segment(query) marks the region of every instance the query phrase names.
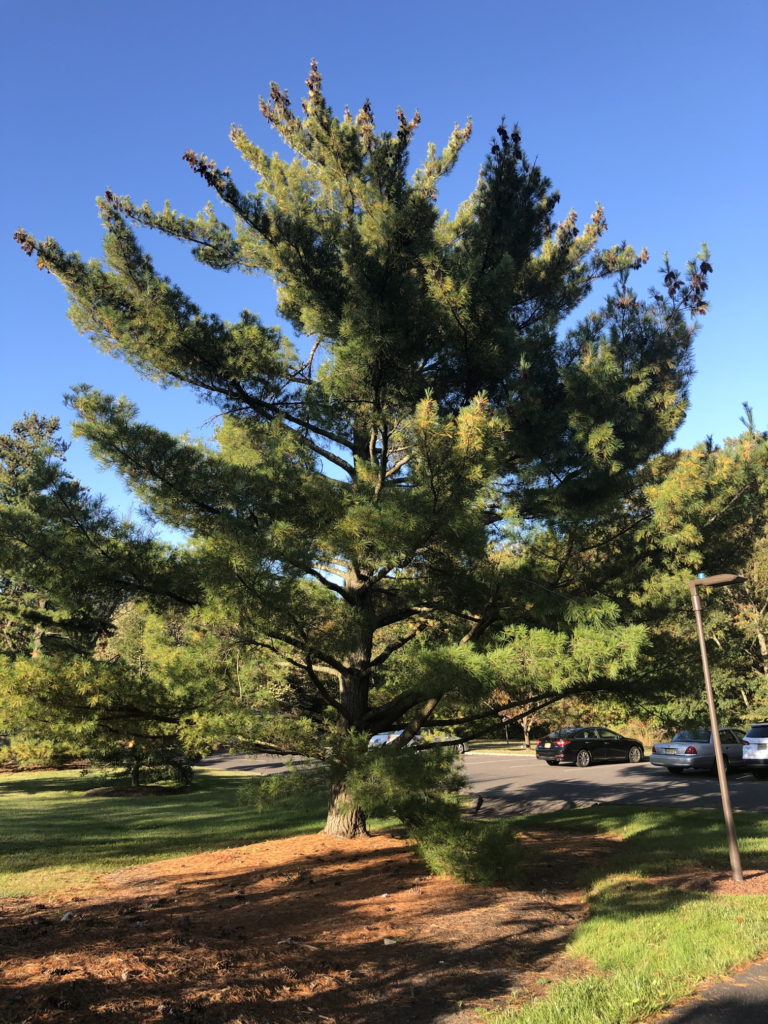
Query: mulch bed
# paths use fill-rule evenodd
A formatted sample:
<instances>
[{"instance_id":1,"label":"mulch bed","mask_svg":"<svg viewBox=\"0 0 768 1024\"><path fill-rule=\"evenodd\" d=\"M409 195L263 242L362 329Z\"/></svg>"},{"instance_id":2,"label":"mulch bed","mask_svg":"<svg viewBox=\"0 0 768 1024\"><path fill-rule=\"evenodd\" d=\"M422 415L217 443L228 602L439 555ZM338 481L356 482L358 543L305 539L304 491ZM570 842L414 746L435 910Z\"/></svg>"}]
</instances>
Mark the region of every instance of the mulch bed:
<instances>
[{"instance_id":1,"label":"mulch bed","mask_svg":"<svg viewBox=\"0 0 768 1024\"><path fill-rule=\"evenodd\" d=\"M393 1013L414 1024L478 1019L466 1005L487 1008L517 990L536 989L536 980L562 968L560 954L567 936L587 912L583 894L568 878L572 837L530 832L520 839L532 853L527 881L522 888L480 888L428 876L407 841L385 833L357 841L341 841L322 835L286 839L136 866L103 876L86 892L56 894L43 902L20 898L6 900L0 930L3 1024L109 1021L131 1024L173 1021L195 1024L295 1024L303 1020L340 1024L389 1024ZM606 856L615 845L613 839L580 837L579 863Z\"/></svg>"},{"instance_id":2,"label":"mulch bed","mask_svg":"<svg viewBox=\"0 0 768 1024\"><path fill-rule=\"evenodd\" d=\"M588 968L562 953L568 937L587 912L585 896L574 880L577 872L612 855L619 839L531 830L520 835L525 865L525 880L519 887L474 887L426 875L409 842L388 833L353 841L335 840L322 834L268 842L136 866L101 876L85 891L49 895L44 901L22 898L5 900L0 926L2 1024L59 1024L183 1022L187 1024L390 1024L393 1018L415 1024L474 1024L483 1012L541 993L543 984ZM702 875L660 880L667 884L729 891L729 879ZM742 891L765 891L766 872L753 872Z\"/></svg>"}]
</instances>

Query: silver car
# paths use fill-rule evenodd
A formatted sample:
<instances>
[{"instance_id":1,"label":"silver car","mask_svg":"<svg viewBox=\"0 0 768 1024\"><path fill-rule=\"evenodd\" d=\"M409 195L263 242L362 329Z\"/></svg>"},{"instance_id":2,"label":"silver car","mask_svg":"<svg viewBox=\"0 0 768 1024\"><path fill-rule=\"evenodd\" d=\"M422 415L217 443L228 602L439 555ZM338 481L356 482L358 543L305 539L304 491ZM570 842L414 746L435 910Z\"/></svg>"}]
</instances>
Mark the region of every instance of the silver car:
<instances>
[{"instance_id":1,"label":"silver car","mask_svg":"<svg viewBox=\"0 0 768 1024\"><path fill-rule=\"evenodd\" d=\"M428 729L418 733L408 742L407 746L420 748L432 745L451 745L461 754L465 753L466 745L464 741L450 734ZM391 745L401 734L404 730L396 730L376 734L370 737L368 744L369 748Z\"/></svg>"},{"instance_id":2,"label":"silver car","mask_svg":"<svg viewBox=\"0 0 768 1024\"><path fill-rule=\"evenodd\" d=\"M743 750L743 767L747 769L757 778L768 778L768 721L753 724L742 740Z\"/></svg>"},{"instance_id":3,"label":"silver car","mask_svg":"<svg viewBox=\"0 0 768 1024\"><path fill-rule=\"evenodd\" d=\"M700 727L680 731L675 734L672 740L655 744L649 759L651 765L666 767L669 772L676 774L682 773L684 769L713 769L715 765L715 757L711 731L709 727ZM741 765L743 755L742 739L744 735L743 730L732 728L721 728L719 732L726 769L730 766Z\"/></svg>"}]
</instances>

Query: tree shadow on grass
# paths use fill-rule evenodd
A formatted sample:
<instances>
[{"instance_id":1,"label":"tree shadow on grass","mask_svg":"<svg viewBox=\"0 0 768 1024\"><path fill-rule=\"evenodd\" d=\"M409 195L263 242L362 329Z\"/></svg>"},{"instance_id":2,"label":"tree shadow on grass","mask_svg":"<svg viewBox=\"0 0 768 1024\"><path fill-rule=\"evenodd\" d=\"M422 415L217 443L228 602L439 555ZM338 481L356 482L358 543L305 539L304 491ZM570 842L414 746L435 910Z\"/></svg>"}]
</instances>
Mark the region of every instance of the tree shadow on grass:
<instances>
[{"instance_id":1,"label":"tree shadow on grass","mask_svg":"<svg viewBox=\"0 0 768 1024\"><path fill-rule=\"evenodd\" d=\"M13 803L0 839L0 866L11 873L100 863L103 870L136 860L174 856L224 846L254 842L298 832L316 831L324 820L325 806L321 799L301 801L291 806L278 805L261 814L236 802L241 779L205 779L189 793L139 798L128 801L106 797L84 798L80 792L69 793L69 779L65 789L60 779L3 783L3 792L21 797ZM61 800L51 790L62 790Z\"/></svg>"}]
</instances>

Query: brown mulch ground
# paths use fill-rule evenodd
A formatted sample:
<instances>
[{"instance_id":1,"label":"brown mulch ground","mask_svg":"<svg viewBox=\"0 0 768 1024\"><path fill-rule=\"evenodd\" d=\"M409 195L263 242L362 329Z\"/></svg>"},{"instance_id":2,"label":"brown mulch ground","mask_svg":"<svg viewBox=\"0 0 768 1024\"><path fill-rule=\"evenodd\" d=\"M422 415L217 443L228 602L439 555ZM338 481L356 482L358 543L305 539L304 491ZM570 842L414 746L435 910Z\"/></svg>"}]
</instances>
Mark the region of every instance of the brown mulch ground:
<instances>
[{"instance_id":1,"label":"brown mulch ground","mask_svg":"<svg viewBox=\"0 0 768 1024\"><path fill-rule=\"evenodd\" d=\"M407 842L388 833L350 842L319 835L274 841L141 865L102 876L85 892L48 896L44 902L20 898L5 900L0 927L1 1024L91 1024L152 1024L161 1020L189 1024L390 1024L393 1018L413 1024L469 1024L481 1018L481 1012L542 991L542 985L585 967L562 955L565 940L586 913L584 894L573 882L575 872L610 855L619 840L531 831L520 836L526 859L525 879L519 887L479 888L428 876ZM689 888L729 889L729 879L702 875L663 880ZM768 873L748 874L748 891L768 892Z\"/></svg>"}]
</instances>

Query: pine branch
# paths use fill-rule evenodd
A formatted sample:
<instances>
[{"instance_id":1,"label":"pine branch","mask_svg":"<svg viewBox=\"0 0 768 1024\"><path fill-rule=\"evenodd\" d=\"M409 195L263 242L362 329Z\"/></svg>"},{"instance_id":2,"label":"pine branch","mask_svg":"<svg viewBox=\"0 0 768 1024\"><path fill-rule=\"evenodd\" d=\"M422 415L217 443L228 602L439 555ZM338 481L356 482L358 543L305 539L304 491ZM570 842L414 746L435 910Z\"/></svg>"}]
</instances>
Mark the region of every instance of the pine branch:
<instances>
[{"instance_id":1,"label":"pine branch","mask_svg":"<svg viewBox=\"0 0 768 1024\"><path fill-rule=\"evenodd\" d=\"M396 640L387 645L379 654L370 661L369 670L384 664L390 658L392 654L401 649L422 633L428 628L428 624L425 622L420 624L412 632L403 635Z\"/></svg>"}]
</instances>

